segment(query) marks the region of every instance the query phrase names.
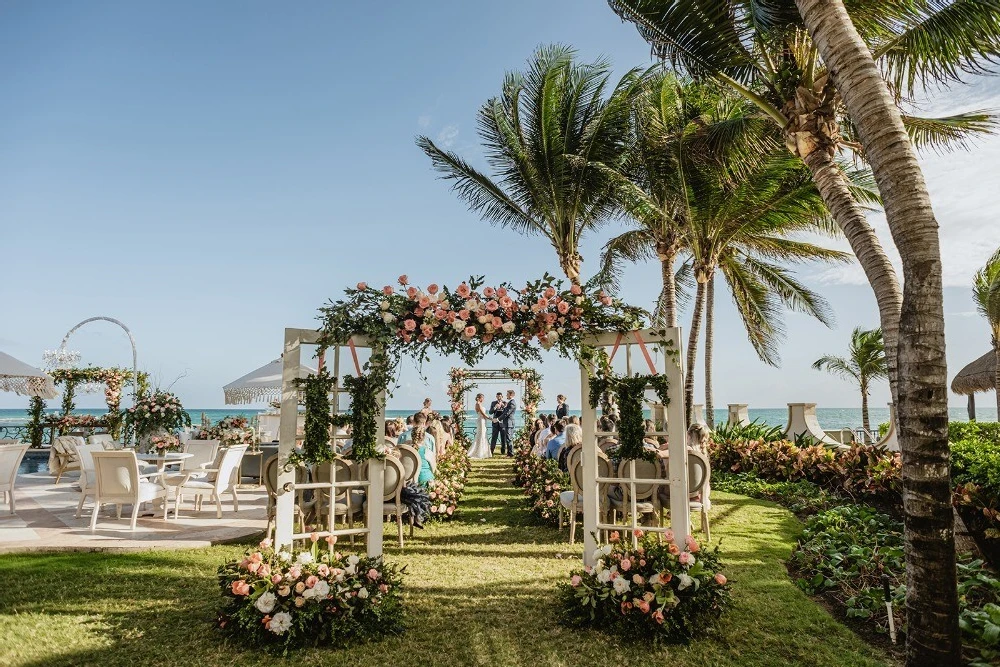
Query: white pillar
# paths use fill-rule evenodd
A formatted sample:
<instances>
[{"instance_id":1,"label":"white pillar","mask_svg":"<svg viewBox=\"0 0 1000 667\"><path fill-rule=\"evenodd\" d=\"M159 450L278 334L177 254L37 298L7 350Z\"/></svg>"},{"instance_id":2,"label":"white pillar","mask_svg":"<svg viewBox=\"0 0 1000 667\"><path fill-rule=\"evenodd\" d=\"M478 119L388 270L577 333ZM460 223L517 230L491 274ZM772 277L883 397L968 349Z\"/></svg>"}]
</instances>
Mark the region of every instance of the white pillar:
<instances>
[{"instance_id":1,"label":"white pillar","mask_svg":"<svg viewBox=\"0 0 1000 667\"><path fill-rule=\"evenodd\" d=\"M596 563L593 554L597 547L596 537L600 506L599 490L601 485L594 482L598 472L598 458L596 409L590 405L590 366L580 363L581 381L581 411L583 479L582 492L583 509L584 551L583 558L585 566L592 566Z\"/></svg>"},{"instance_id":2,"label":"white pillar","mask_svg":"<svg viewBox=\"0 0 1000 667\"><path fill-rule=\"evenodd\" d=\"M841 444L827 436L818 421L816 414L816 403L788 403L788 421L785 431L785 436L792 441L797 437L806 434L813 439L822 444L833 445Z\"/></svg>"},{"instance_id":3,"label":"white pillar","mask_svg":"<svg viewBox=\"0 0 1000 667\"><path fill-rule=\"evenodd\" d=\"M383 547L384 462L379 459L370 459L368 468L370 485L367 490L367 497L368 501L366 521L368 530L367 539L367 556L372 557L378 557L382 555ZM375 435L376 439L375 448L381 450L383 447L383 438L385 423L385 404L386 392L383 388L378 397L379 413L376 418L377 427Z\"/></svg>"},{"instance_id":4,"label":"white pillar","mask_svg":"<svg viewBox=\"0 0 1000 667\"><path fill-rule=\"evenodd\" d=\"M708 425L704 417L704 404L693 404L692 409L692 424Z\"/></svg>"},{"instance_id":5,"label":"white pillar","mask_svg":"<svg viewBox=\"0 0 1000 667\"><path fill-rule=\"evenodd\" d=\"M300 344L296 330L286 328L283 352L281 415L279 429L278 472L276 494L275 537L275 548L291 547L294 522L295 491L285 492L283 487L287 484L295 484L295 469L286 470L287 459L295 450L298 409L298 391L296 384L299 374L301 351Z\"/></svg>"},{"instance_id":6,"label":"white pillar","mask_svg":"<svg viewBox=\"0 0 1000 667\"><path fill-rule=\"evenodd\" d=\"M750 420L748 414L748 404L728 404L728 416L727 423L731 425L742 425L749 424Z\"/></svg>"},{"instance_id":7,"label":"white pillar","mask_svg":"<svg viewBox=\"0 0 1000 667\"><path fill-rule=\"evenodd\" d=\"M878 441L878 446L883 447L890 451L900 451L900 446L898 440L898 432L896 426L896 416L895 403L889 403L889 428L886 434Z\"/></svg>"},{"instance_id":8,"label":"white pillar","mask_svg":"<svg viewBox=\"0 0 1000 667\"><path fill-rule=\"evenodd\" d=\"M666 329L666 339L675 341L672 347L662 346L665 367L664 371L669 381L669 398L667 427L668 437L671 527L678 547L683 548L690 529L690 514L688 484L687 444L686 439L683 370L683 361L684 357L682 332L680 327ZM666 352L676 349L676 359Z\"/></svg>"}]
</instances>

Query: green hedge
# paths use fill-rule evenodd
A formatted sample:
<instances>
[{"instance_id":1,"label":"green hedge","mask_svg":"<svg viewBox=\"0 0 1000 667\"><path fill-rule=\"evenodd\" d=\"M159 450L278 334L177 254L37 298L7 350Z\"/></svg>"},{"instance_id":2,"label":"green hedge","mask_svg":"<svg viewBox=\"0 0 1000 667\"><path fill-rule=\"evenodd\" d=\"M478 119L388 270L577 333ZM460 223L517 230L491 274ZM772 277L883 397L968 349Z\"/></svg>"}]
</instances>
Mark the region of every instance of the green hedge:
<instances>
[{"instance_id":1,"label":"green hedge","mask_svg":"<svg viewBox=\"0 0 1000 667\"><path fill-rule=\"evenodd\" d=\"M1000 423L994 422L973 422L951 421L949 424L949 440L953 443L957 441L972 439L1000 444Z\"/></svg>"}]
</instances>

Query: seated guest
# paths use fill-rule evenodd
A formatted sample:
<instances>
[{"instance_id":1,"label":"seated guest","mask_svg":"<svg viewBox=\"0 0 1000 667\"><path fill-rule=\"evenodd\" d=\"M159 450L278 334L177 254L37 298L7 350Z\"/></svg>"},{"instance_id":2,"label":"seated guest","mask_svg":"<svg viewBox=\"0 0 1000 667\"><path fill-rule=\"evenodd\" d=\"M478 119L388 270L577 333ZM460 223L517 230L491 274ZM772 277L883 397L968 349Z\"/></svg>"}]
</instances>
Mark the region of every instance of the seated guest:
<instances>
[{"instance_id":1,"label":"seated guest","mask_svg":"<svg viewBox=\"0 0 1000 667\"><path fill-rule=\"evenodd\" d=\"M408 444L413 442L413 431L418 427L422 428L425 434L431 448L435 450L436 444L432 435L427 434L427 428L428 420L425 414L419 412L408 418L408 422L412 423L411 428L398 436L398 444Z\"/></svg>"},{"instance_id":2,"label":"seated guest","mask_svg":"<svg viewBox=\"0 0 1000 667\"><path fill-rule=\"evenodd\" d=\"M568 457L573 448L582 445L582 428L577 424L568 424L564 430L565 441L558 455L559 466L561 470L568 473Z\"/></svg>"},{"instance_id":3,"label":"seated guest","mask_svg":"<svg viewBox=\"0 0 1000 667\"><path fill-rule=\"evenodd\" d=\"M695 423L691 425L688 431L687 447L700 453L707 455L709 446L711 439L711 431L707 425Z\"/></svg>"},{"instance_id":4,"label":"seated guest","mask_svg":"<svg viewBox=\"0 0 1000 667\"><path fill-rule=\"evenodd\" d=\"M386 439L398 445L399 427L398 422L395 420L386 420L385 425L385 435Z\"/></svg>"},{"instance_id":5,"label":"seated guest","mask_svg":"<svg viewBox=\"0 0 1000 667\"><path fill-rule=\"evenodd\" d=\"M412 445L416 447L421 461L420 470L418 476L418 483L423 485L434 479L434 475L436 468L436 460L433 456L433 448L432 439L430 435L426 433L424 425L416 422L412 431Z\"/></svg>"},{"instance_id":6,"label":"seated guest","mask_svg":"<svg viewBox=\"0 0 1000 667\"><path fill-rule=\"evenodd\" d=\"M554 459L558 460L558 455L559 451L565 442L565 425L561 420L557 420L552 426L554 436L547 441L544 458Z\"/></svg>"},{"instance_id":7,"label":"seated guest","mask_svg":"<svg viewBox=\"0 0 1000 667\"><path fill-rule=\"evenodd\" d=\"M579 426L581 424L580 417L576 415L575 415L568 417L568 425L577 425Z\"/></svg>"},{"instance_id":8,"label":"seated guest","mask_svg":"<svg viewBox=\"0 0 1000 667\"><path fill-rule=\"evenodd\" d=\"M654 421L649 419L645 420L645 431L646 435L643 440L644 448L648 450L660 450L660 441L654 434L657 429Z\"/></svg>"},{"instance_id":9,"label":"seated guest","mask_svg":"<svg viewBox=\"0 0 1000 667\"><path fill-rule=\"evenodd\" d=\"M527 439L529 448L533 453L536 443L536 439L538 435L546 426L545 422L540 417L533 420Z\"/></svg>"},{"instance_id":10,"label":"seated guest","mask_svg":"<svg viewBox=\"0 0 1000 667\"><path fill-rule=\"evenodd\" d=\"M551 422L549 421L549 417L544 416L539 419L542 423L542 428L536 436L534 445L531 451L534 456L544 456L546 444L551 435Z\"/></svg>"}]
</instances>

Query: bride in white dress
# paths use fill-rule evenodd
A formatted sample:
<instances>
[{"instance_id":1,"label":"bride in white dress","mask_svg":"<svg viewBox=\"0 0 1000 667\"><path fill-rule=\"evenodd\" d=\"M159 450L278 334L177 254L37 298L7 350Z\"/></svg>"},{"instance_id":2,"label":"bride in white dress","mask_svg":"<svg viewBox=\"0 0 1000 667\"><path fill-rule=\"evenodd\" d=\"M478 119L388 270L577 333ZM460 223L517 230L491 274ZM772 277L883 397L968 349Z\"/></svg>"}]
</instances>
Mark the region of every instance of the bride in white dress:
<instances>
[{"instance_id":1,"label":"bride in white dress","mask_svg":"<svg viewBox=\"0 0 1000 667\"><path fill-rule=\"evenodd\" d=\"M469 451L469 457L473 459L481 459L490 458L492 455L488 440L487 431L488 416L483 406L484 394L480 393L476 395L475 409L477 421L475 439L473 444Z\"/></svg>"}]
</instances>

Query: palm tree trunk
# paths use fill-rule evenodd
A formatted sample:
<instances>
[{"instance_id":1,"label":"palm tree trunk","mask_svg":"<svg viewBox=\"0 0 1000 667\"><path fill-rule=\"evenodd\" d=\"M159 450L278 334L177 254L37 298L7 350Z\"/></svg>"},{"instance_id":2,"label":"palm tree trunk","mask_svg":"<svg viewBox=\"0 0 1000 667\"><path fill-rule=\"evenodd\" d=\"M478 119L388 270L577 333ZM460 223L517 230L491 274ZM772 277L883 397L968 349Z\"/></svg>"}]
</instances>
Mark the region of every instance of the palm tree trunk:
<instances>
[{"instance_id":1,"label":"palm tree trunk","mask_svg":"<svg viewBox=\"0 0 1000 667\"><path fill-rule=\"evenodd\" d=\"M685 394L685 427L690 426L692 419L695 373L698 340L702 315L706 296L705 283L698 282L689 335L686 364L687 362L684 390Z\"/></svg>"},{"instance_id":2,"label":"palm tree trunk","mask_svg":"<svg viewBox=\"0 0 1000 667\"><path fill-rule=\"evenodd\" d=\"M705 413L705 418L708 426L714 429L714 408L712 378L712 369L714 338L714 275L711 275L706 285L705 322Z\"/></svg>"},{"instance_id":3,"label":"palm tree trunk","mask_svg":"<svg viewBox=\"0 0 1000 667\"><path fill-rule=\"evenodd\" d=\"M662 288L658 303L659 311L657 320L663 327L677 327L676 304L676 282L674 268L676 253L660 255L662 282Z\"/></svg>"},{"instance_id":4,"label":"palm tree trunk","mask_svg":"<svg viewBox=\"0 0 1000 667\"><path fill-rule=\"evenodd\" d=\"M997 407L997 421L1000 422L1000 344L995 344L994 349L997 365L995 372L995 387ZM972 416L970 419L974 420L974 407L972 411ZM974 401L974 393L969 396ZM974 403L970 404L974 406Z\"/></svg>"},{"instance_id":5,"label":"palm tree trunk","mask_svg":"<svg viewBox=\"0 0 1000 667\"><path fill-rule=\"evenodd\" d=\"M871 429L869 413L869 396L868 387L866 382L862 382L860 386L862 398L862 415L864 435L864 444L871 444L871 436L870 438Z\"/></svg>"},{"instance_id":6,"label":"palm tree trunk","mask_svg":"<svg viewBox=\"0 0 1000 667\"><path fill-rule=\"evenodd\" d=\"M845 235L874 292L879 310L891 394L894 402L898 401L897 388L897 348L902 296L896 273L874 230L868 222L866 216L848 188L848 180L831 155L823 149L818 149L803 157L824 202Z\"/></svg>"},{"instance_id":7,"label":"palm tree trunk","mask_svg":"<svg viewBox=\"0 0 1000 667\"><path fill-rule=\"evenodd\" d=\"M904 288L899 327L897 380L899 437L903 460L903 493L907 578L907 631L906 664L910 667L959 664L961 657L954 525L950 485L946 367L940 246L937 225L919 164L894 102L868 47L857 33L841 0L795 0L801 16L854 121L881 194L890 231L902 259Z\"/></svg>"}]
</instances>

